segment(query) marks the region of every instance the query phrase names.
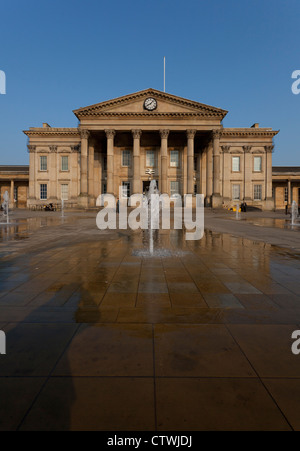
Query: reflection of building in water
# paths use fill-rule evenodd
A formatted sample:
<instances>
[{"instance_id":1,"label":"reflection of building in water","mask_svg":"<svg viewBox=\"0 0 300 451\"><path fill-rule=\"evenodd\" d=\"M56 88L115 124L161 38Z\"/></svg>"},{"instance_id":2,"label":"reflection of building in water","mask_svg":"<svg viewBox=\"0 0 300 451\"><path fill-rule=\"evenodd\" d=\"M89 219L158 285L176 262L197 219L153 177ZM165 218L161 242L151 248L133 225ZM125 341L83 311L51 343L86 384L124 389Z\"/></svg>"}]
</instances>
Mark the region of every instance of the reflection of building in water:
<instances>
[{"instance_id":1,"label":"reflection of building in water","mask_svg":"<svg viewBox=\"0 0 300 451\"><path fill-rule=\"evenodd\" d=\"M151 171L161 193L174 194L204 194L206 206L229 206L245 199L248 205L254 205L264 209L272 209L274 205L272 194L272 164L273 138L278 132L268 128L261 128L257 123L248 128L224 128L222 122L228 111L151 89L139 92L78 109L74 112L79 121L78 128L53 128L46 123L40 128L32 127L24 132L29 137L30 168L29 205L50 202L56 203L63 199L69 204L84 207L95 206L97 197L104 193L118 194L119 186L123 187L124 196L143 192L148 188Z\"/></svg>"},{"instance_id":2,"label":"reflection of building in water","mask_svg":"<svg viewBox=\"0 0 300 451\"><path fill-rule=\"evenodd\" d=\"M0 165L0 184L1 202L2 204L4 192L8 191L10 199L10 205L11 209L13 206L17 207L22 208L26 207L27 203L29 180L29 166L16 166L14 165L6 166Z\"/></svg>"},{"instance_id":3,"label":"reflection of building in water","mask_svg":"<svg viewBox=\"0 0 300 451\"><path fill-rule=\"evenodd\" d=\"M299 206L300 202L300 167L273 167L273 193L275 200L275 209L284 209L287 205L289 209L290 208L294 200Z\"/></svg>"}]
</instances>

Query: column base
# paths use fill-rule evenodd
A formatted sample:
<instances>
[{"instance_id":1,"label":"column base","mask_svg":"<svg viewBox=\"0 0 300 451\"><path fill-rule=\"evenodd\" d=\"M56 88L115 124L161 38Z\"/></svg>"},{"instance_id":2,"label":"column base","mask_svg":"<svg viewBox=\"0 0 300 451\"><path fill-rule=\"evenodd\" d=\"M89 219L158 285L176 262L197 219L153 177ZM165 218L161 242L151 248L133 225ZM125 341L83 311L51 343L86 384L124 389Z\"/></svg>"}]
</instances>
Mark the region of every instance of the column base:
<instances>
[{"instance_id":1,"label":"column base","mask_svg":"<svg viewBox=\"0 0 300 451\"><path fill-rule=\"evenodd\" d=\"M87 194L80 194L78 197L78 207L81 208L88 208L89 204L89 199Z\"/></svg>"},{"instance_id":2,"label":"column base","mask_svg":"<svg viewBox=\"0 0 300 451\"><path fill-rule=\"evenodd\" d=\"M213 194L212 197L212 208L218 208L222 207L223 199L221 195L219 194Z\"/></svg>"},{"instance_id":3,"label":"column base","mask_svg":"<svg viewBox=\"0 0 300 451\"><path fill-rule=\"evenodd\" d=\"M212 196L206 196L204 202L204 206L207 207L211 207L212 205Z\"/></svg>"}]
</instances>

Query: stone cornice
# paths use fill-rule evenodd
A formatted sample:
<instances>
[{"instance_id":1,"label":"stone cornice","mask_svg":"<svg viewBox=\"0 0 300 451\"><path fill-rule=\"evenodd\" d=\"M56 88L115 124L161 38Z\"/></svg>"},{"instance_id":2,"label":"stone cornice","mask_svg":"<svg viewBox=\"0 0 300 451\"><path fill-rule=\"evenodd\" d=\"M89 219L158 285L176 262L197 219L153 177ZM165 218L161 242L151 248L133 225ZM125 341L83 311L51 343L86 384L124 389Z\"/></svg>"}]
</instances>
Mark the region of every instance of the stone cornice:
<instances>
[{"instance_id":1,"label":"stone cornice","mask_svg":"<svg viewBox=\"0 0 300 451\"><path fill-rule=\"evenodd\" d=\"M265 129L239 128L241 129L237 128L226 129L226 128L222 130L222 137L229 137L231 136L236 137L241 137L245 136L250 137L260 137L264 136L268 137L272 137L276 136L279 132L271 129Z\"/></svg>"},{"instance_id":2,"label":"stone cornice","mask_svg":"<svg viewBox=\"0 0 300 451\"><path fill-rule=\"evenodd\" d=\"M39 135L46 136L60 136L64 135L68 136L76 136L80 137L80 136L78 128L54 128L51 127L47 128L31 128L33 129L23 131L23 133L29 137L34 136L41 136Z\"/></svg>"}]
</instances>

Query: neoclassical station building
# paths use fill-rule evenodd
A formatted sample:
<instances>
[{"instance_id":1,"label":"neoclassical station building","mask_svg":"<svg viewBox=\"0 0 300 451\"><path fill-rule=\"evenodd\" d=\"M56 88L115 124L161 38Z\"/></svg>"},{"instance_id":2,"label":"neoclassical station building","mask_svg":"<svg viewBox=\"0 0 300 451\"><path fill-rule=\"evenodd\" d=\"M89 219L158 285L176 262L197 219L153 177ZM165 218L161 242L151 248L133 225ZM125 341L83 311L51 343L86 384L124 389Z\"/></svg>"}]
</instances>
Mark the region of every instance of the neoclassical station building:
<instances>
[{"instance_id":1,"label":"neoclassical station building","mask_svg":"<svg viewBox=\"0 0 300 451\"><path fill-rule=\"evenodd\" d=\"M30 154L28 206L43 203L59 203L62 199L71 206L95 207L98 196L104 193L111 193L118 197L120 185L124 195L146 192L151 178L157 180L159 192L170 194L205 194L205 205L215 207L229 207L244 199L248 204L269 210L275 207L272 192L272 164L273 138L278 132L268 128L261 128L257 123L248 128L224 128L222 122L228 111L148 88L142 91L74 110L79 123L77 128L54 128L45 123L40 128L32 127L24 132L29 138L28 150Z\"/></svg>"}]
</instances>

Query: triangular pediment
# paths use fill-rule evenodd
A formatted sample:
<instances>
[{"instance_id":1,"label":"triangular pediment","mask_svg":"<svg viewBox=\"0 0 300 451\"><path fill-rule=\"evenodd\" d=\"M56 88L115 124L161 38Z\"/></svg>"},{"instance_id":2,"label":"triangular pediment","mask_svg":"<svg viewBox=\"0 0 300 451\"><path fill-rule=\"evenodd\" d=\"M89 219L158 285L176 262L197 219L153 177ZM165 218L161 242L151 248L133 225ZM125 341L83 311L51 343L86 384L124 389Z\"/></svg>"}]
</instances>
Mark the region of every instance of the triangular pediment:
<instances>
[{"instance_id":1,"label":"triangular pediment","mask_svg":"<svg viewBox=\"0 0 300 451\"><path fill-rule=\"evenodd\" d=\"M96 104L78 109L73 111L79 119L88 117L107 116L122 116L130 115L137 116L141 115L168 116L186 115L208 117L217 117L222 120L228 111L214 107L170 94L150 88L145 90ZM154 110L146 110L144 101L151 98L156 101Z\"/></svg>"}]
</instances>

